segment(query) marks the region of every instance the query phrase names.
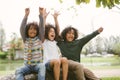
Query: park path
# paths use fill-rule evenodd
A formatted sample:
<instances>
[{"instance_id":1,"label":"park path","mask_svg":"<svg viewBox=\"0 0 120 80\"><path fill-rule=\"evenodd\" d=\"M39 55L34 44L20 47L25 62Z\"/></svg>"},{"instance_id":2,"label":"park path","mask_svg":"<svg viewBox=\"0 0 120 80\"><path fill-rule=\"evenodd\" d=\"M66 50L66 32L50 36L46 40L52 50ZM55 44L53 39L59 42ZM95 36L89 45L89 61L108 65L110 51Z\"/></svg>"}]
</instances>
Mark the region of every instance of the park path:
<instances>
[{"instance_id":1,"label":"park path","mask_svg":"<svg viewBox=\"0 0 120 80\"><path fill-rule=\"evenodd\" d=\"M95 73L96 76L101 77L112 77L113 76L120 77L120 69L107 69L103 70L99 69L101 70L92 70L94 74Z\"/></svg>"}]
</instances>

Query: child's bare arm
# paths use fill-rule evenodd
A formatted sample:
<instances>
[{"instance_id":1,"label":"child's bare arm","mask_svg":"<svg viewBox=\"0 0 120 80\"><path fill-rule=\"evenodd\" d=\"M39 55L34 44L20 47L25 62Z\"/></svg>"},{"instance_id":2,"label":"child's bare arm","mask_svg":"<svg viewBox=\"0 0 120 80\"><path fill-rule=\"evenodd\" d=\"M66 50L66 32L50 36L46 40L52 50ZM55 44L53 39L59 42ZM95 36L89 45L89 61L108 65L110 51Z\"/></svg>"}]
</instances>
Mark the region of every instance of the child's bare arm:
<instances>
[{"instance_id":1,"label":"child's bare arm","mask_svg":"<svg viewBox=\"0 0 120 80\"><path fill-rule=\"evenodd\" d=\"M56 29L59 36L60 31L60 27L58 21L58 16L61 14L57 11L54 11L54 14L52 14L54 18L55 24Z\"/></svg>"}]
</instances>

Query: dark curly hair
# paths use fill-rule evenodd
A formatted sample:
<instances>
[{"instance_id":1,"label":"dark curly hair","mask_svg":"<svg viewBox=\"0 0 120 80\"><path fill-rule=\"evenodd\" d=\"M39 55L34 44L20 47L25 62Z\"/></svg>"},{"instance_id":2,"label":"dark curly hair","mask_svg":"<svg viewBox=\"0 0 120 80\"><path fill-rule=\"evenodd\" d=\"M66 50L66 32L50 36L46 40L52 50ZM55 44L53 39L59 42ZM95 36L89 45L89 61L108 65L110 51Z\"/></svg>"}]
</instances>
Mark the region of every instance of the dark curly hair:
<instances>
[{"instance_id":1,"label":"dark curly hair","mask_svg":"<svg viewBox=\"0 0 120 80\"><path fill-rule=\"evenodd\" d=\"M61 33L61 37L64 41L68 41L66 39L66 35L69 31L73 30L74 32L74 36L75 36L73 40L77 39L78 37L78 30L70 25L66 27Z\"/></svg>"},{"instance_id":2,"label":"dark curly hair","mask_svg":"<svg viewBox=\"0 0 120 80\"><path fill-rule=\"evenodd\" d=\"M51 28L53 28L55 32L55 39L53 40L56 40L58 35L55 27L53 26L55 25L50 24L46 24L45 27L45 39L48 39L49 41L49 39L48 35Z\"/></svg>"},{"instance_id":3,"label":"dark curly hair","mask_svg":"<svg viewBox=\"0 0 120 80\"><path fill-rule=\"evenodd\" d=\"M39 34L39 27L37 23L35 22L30 22L32 23L28 23L26 26L25 30L25 34L27 38L29 37L28 33L28 29L29 30L31 26L35 29L36 29L37 33L36 36L40 35Z\"/></svg>"}]
</instances>

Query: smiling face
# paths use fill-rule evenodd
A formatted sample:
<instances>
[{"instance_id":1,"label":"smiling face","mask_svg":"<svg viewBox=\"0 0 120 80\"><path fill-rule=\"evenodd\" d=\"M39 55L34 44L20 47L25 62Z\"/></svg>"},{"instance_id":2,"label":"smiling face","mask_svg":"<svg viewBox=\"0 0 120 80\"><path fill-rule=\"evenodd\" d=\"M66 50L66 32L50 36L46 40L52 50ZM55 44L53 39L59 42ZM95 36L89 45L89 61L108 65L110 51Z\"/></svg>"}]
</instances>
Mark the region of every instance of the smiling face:
<instances>
[{"instance_id":1,"label":"smiling face","mask_svg":"<svg viewBox=\"0 0 120 80\"><path fill-rule=\"evenodd\" d=\"M52 28L51 27L48 33L48 39L52 41L55 39L55 30Z\"/></svg>"},{"instance_id":2,"label":"smiling face","mask_svg":"<svg viewBox=\"0 0 120 80\"><path fill-rule=\"evenodd\" d=\"M66 33L66 40L69 42L73 41L75 36L74 30L72 29Z\"/></svg>"},{"instance_id":3,"label":"smiling face","mask_svg":"<svg viewBox=\"0 0 120 80\"><path fill-rule=\"evenodd\" d=\"M30 38L34 38L37 34L37 30L36 30L35 26L31 25L29 29L28 30L28 35Z\"/></svg>"}]
</instances>

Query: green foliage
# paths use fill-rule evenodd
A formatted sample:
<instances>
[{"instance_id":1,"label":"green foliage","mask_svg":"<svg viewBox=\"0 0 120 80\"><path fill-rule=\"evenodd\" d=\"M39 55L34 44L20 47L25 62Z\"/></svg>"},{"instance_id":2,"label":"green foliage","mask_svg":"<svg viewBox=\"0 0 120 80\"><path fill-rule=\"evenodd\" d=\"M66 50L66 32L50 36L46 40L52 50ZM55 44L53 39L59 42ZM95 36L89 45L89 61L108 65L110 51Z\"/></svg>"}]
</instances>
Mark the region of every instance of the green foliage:
<instances>
[{"instance_id":1,"label":"green foliage","mask_svg":"<svg viewBox=\"0 0 120 80\"><path fill-rule=\"evenodd\" d=\"M81 3L86 3L86 4L90 2L90 0L76 0L76 4L79 5Z\"/></svg>"},{"instance_id":2,"label":"green foliage","mask_svg":"<svg viewBox=\"0 0 120 80\"><path fill-rule=\"evenodd\" d=\"M96 7L101 7L101 0L96 0Z\"/></svg>"},{"instance_id":3,"label":"green foliage","mask_svg":"<svg viewBox=\"0 0 120 80\"><path fill-rule=\"evenodd\" d=\"M0 21L0 50L3 51L2 47L5 41L5 32L3 28L2 27L2 23Z\"/></svg>"},{"instance_id":4,"label":"green foliage","mask_svg":"<svg viewBox=\"0 0 120 80\"><path fill-rule=\"evenodd\" d=\"M79 4L82 2L80 0L76 0L76 4L80 5Z\"/></svg>"},{"instance_id":5,"label":"green foliage","mask_svg":"<svg viewBox=\"0 0 120 80\"><path fill-rule=\"evenodd\" d=\"M112 7L116 6L114 5L119 5L120 4L120 0L96 0L96 6L97 8L101 7L102 4L104 8L107 7L110 9L112 9Z\"/></svg>"},{"instance_id":6,"label":"green foliage","mask_svg":"<svg viewBox=\"0 0 120 80\"><path fill-rule=\"evenodd\" d=\"M120 4L120 0L96 0L96 7L98 8L103 6L104 8L108 7L107 8L111 9L115 6ZM79 5L82 3L87 3L85 4L89 3L91 3L89 2L94 0L75 0L76 4ZM59 0L60 3L63 3L63 0Z\"/></svg>"},{"instance_id":7,"label":"green foliage","mask_svg":"<svg viewBox=\"0 0 120 80\"><path fill-rule=\"evenodd\" d=\"M75 0L76 4L79 5L82 3L86 3L86 4L91 2L89 1L91 0ZM63 3L63 0L59 0L60 3Z\"/></svg>"},{"instance_id":8,"label":"green foliage","mask_svg":"<svg viewBox=\"0 0 120 80\"><path fill-rule=\"evenodd\" d=\"M1 52L0 50L0 59L5 59L7 57L7 53L5 52Z\"/></svg>"},{"instance_id":9,"label":"green foliage","mask_svg":"<svg viewBox=\"0 0 120 80\"><path fill-rule=\"evenodd\" d=\"M60 3L63 3L63 0L59 0Z\"/></svg>"},{"instance_id":10,"label":"green foliage","mask_svg":"<svg viewBox=\"0 0 120 80\"><path fill-rule=\"evenodd\" d=\"M114 44L112 49L115 54L120 55L120 42Z\"/></svg>"}]
</instances>

